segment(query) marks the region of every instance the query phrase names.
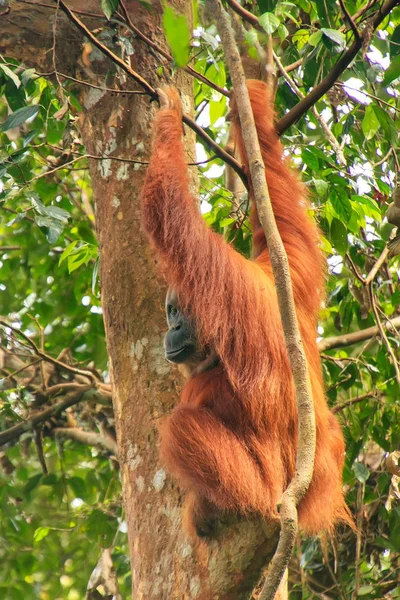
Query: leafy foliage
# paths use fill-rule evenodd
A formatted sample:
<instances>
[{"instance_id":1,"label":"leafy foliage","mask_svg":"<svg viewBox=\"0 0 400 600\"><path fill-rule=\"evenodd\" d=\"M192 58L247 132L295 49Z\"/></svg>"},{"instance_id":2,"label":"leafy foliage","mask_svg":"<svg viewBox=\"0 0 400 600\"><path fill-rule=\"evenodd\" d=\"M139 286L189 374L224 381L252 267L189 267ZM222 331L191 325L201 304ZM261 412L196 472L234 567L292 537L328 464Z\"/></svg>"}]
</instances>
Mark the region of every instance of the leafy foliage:
<instances>
[{"instance_id":1,"label":"leafy foliage","mask_svg":"<svg viewBox=\"0 0 400 600\"><path fill-rule=\"evenodd\" d=\"M63 83L62 95L51 82L9 58L0 60L0 236L0 293L2 313L53 357L67 350L81 369L90 366L106 376L107 361L99 295L96 286L98 264L90 181L75 119L81 108L70 83ZM333 88L315 105L319 114L309 111L282 136L286 154L301 173L312 202L310 214L319 223L328 270L326 303L321 311L320 334L323 338L353 333L399 316L399 258L385 259L368 287L363 282L386 247L392 228L384 218L398 179L399 84L400 8L396 8L372 37L364 57L360 53ZM379 335L349 346L340 345L325 352L323 366L329 404L341 417L347 441L345 480L349 502L361 534L342 531L334 538L303 540L290 572L291 599L363 597L367 600L400 597L399 576L400 528L398 447L400 443L398 408L399 389L391 353L399 359L399 334L392 328L384 341ZM1 561L0 596L12 599L84 597L87 583L102 549L111 545L122 597L129 598L129 570L118 473L110 451L68 440L61 444L53 429L65 426L65 415L58 415L56 421L43 427L45 456L49 474L43 474L31 433L25 433L18 444L10 444L0 456ZM349 23L334 0L296 1L261 0L245 4L259 21L256 29L248 25L242 52L253 59L272 34L275 51L285 67L304 96L321 81L355 37ZM245 255L251 255L248 199L243 189L229 190L223 163L199 143L201 198L205 221ZM186 20L165 7L164 30L177 66L190 65L220 88L231 85L214 25L197 22L192 41ZM228 138L226 96L194 78L194 93L197 119L211 137L223 146ZM26 381L10 377L17 367L6 368L1 383L0 430L20 422L24 410L35 400ZM298 103L296 91L279 75L275 102L278 119ZM377 8L359 0L344 3L360 31ZM5 329L2 334L7 351L26 349L26 343ZM113 0L101 3L108 19L119 4ZM91 412L78 416L96 431ZM325 121L333 136L326 135Z\"/></svg>"}]
</instances>

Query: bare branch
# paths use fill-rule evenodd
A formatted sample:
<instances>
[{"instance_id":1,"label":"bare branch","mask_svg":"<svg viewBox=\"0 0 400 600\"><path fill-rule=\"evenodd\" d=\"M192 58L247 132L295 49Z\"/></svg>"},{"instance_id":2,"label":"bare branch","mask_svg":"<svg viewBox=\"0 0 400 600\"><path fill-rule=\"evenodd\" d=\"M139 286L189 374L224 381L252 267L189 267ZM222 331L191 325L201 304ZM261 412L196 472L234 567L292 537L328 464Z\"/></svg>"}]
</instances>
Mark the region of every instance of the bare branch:
<instances>
[{"instance_id":1,"label":"bare branch","mask_svg":"<svg viewBox=\"0 0 400 600\"><path fill-rule=\"evenodd\" d=\"M107 449L108 450L117 456L118 454L118 449L116 441L109 436L105 437L98 433L83 430L83 429L72 427L68 428L54 428L54 433L57 438L65 438L73 440L85 445L95 446Z\"/></svg>"},{"instance_id":2,"label":"bare branch","mask_svg":"<svg viewBox=\"0 0 400 600\"><path fill-rule=\"evenodd\" d=\"M380 394L375 391L376 390L371 390L371 391L357 397L348 400L342 403L331 408L331 412L335 414L352 405L357 404L367 399L372 398L379 398Z\"/></svg>"},{"instance_id":3,"label":"bare branch","mask_svg":"<svg viewBox=\"0 0 400 600\"><path fill-rule=\"evenodd\" d=\"M83 385L79 391L70 392L63 400L41 411L38 411L25 420L0 433L0 446L17 439L24 433L33 430L35 426L47 420L51 417L76 404L84 400L96 401L96 396L98 392L89 384L87 385Z\"/></svg>"},{"instance_id":4,"label":"bare branch","mask_svg":"<svg viewBox=\"0 0 400 600\"><path fill-rule=\"evenodd\" d=\"M324 352L332 349L349 346L366 340L374 337L380 334L380 330L376 325L368 328L351 333L338 336L334 336L323 339L319 341L318 346L320 352ZM396 327L400 327L400 316L387 321L387 322L381 325L389 331L394 331Z\"/></svg>"},{"instance_id":5,"label":"bare branch","mask_svg":"<svg viewBox=\"0 0 400 600\"><path fill-rule=\"evenodd\" d=\"M246 9L235 0L227 0L227 4L231 7L233 11L237 13L243 20L248 22L254 27L259 30L264 31L263 30L256 16Z\"/></svg>"},{"instance_id":6,"label":"bare branch","mask_svg":"<svg viewBox=\"0 0 400 600\"><path fill-rule=\"evenodd\" d=\"M223 8L220 0L209 0L222 42L233 85L251 176L254 197L260 221L266 236L277 292L282 323L295 386L298 411L298 446L295 476L282 496L280 509L281 531L278 547L269 569L259 600L265 600L274 597L287 567L297 535L297 505L306 492L311 481L313 471L316 437L315 416L309 375L297 320L287 255L276 224L265 176L265 168L261 153L255 124L244 73L229 16Z\"/></svg>"},{"instance_id":7,"label":"bare branch","mask_svg":"<svg viewBox=\"0 0 400 600\"><path fill-rule=\"evenodd\" d=\"M76 368L60 361L48 355L40 350L32 340L19 329L16 328L4 321L0 320L0 325L6 328L11 329L14 333L23 338L26 343L33 351L36 355L40 357L44 360L53 364L66 371L79 375L83 376L87 378L92 382L96 384L97 380L95 376L91 371L87 371Z\"/></svg>"},{"instance_id":8,"label":"bare branch","mask_svg":"<svg viewBox=\"0 0 400 600\"><path fill-rule=\"evenodd\" d=\"M364 285L369 285L375 278L379 270L387 258L389 253L389 248L387 245L376 262L369 273L364 281Z\"/></svg>"},{"instance_id":9,"label":"bare branch","mask_svg":"<svg viewBox=\"0 0 400 600\"><path fill-rule=\"evenodd\" d=\"M357 54L365 41L372 31L376 30L377 28L386 17L398 4L400 0L387 0L376 13L371 21L370 26L365 28L359 38L356 38L346 52L341 56L327 76L302 100L276 123L276 132L280 135L285 131L293 124L330 89L338 78L348 66Z\"/></svg>"},{"instance_id":10,"label":"bare branch","mask_svg":"<svg viewBox=\"0 0 400 600\"><path fill-rule=\"evenodd\" d=\"M360 34L355 23L353 18L349 13L347 9L343 0L339 0L339 3L342 10L347 20L349 21L350 27L353 32L355 39L360 39Z\"/></svg>"}]
</instances>

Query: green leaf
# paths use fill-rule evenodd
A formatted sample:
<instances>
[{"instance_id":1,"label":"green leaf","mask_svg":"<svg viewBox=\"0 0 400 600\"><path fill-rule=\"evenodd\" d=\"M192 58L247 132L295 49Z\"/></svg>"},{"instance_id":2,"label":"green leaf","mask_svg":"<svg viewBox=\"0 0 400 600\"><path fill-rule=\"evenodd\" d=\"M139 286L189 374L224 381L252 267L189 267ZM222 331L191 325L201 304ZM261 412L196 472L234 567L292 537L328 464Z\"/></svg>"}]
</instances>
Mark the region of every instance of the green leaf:
<instances>
[{"instance_id":1,"label":"green leaf","mask_svg":"<svg viewBox=\"0 0 400 600\"><path fill-rule=\"evenodd\" d=\"M27 196L36 212L42 216L46 216L47 212L45 206L41 200L39 195L35 192L29 192Z\"/></svg>"},{"instance_id":2,"label":"green leaf","mask_svg":"<svg viewBox=\"0 0 400 600\"><path fill-rule=\"evenodd\" d=\"M214 102L215 101L210 101L209 105L210 111L210 120L211 124L215 124L215 123L218 119L218 118L222 117L225 112L226 108L226 97L222 96L218 101Z\"/></svg>"},{"instance_id":3,"label":"green leaf","mask_svg":"<svg viewBox=\"0 0 400 600\"><path fill-rule=\"evenodd\" d=\"M92 244L84 243L78 248L73 251L68 258L68 270L70 274L84 264L87 265L91 259L96 257L97 253L97 248Z\"/></svg>"},{"instance_id":4,"label":"green leaf","mask_svg":"<svg viewBox=\"0 0 400 600\"><path fill-rule=\"evenodd\" d=\"M59 221L65 224L69 221L70 215L67 211L59 207L51 205L45 206L36 192L30 192L27 197L30 199L31 203L35 210L40 216L47 217L52 221L54 220ZM43 222L43 226L48 226Z\"/></svg>"},{"instance_id":5,"label":"green leaf","mask_svg":"<svg viewBox=\"0 0 400 600\"><path fill-rule=\"evenodd\" d=\"M36 216L35 221L38 226L47 228L46 238L50 244L54 244L59 238L63 231L63 224L59 221L46 216Z\"/></svg>"},{"instance_id":6,"label":"green leaf","mask_svg":"<svg viewBox=\"0 0 400 600\"><path fill-rule=\"evenodd\" d=\"M83 479L79 477L74 476L67 478L67 482L69 486L70 486L76 497L83 498L85 497L86 489L85 483Z\"/></svg>"},{"instance_id":7,"label":"green leaf","mask_svg":"<svg viewBox=\"0 0 400 600\"><path fill-rule=\"evenodd\" d=\"M91 286L92 294L95 295L97 279L100 265L100 259L101 258L97 257L93 270L92 277L92 284Z\"/></svg>"},{"instance_id":8,"label":"green leaf","mask_svg":"<svg viewBox=\"0 0 400 600\"><path fill-rule=\"evenodd\" d=\"M2 125L2 131L6 131L13 128L17 127L26 121L30 118L36 116L39 111L39 106L35 106L31 105L33 106L24 107L17 110L10 115Z\"/></svg>"},{"instance_id":9,"label":"green leaf","mask_svg":"<svg viewBox=\"0 0 400 600\"><path fill-rule=\"evenodd\" d=\"M24 494L28 493L38 486L43 476L41 472L29 478L23 489Z\"/></svg>"},{"instance_id":10,"label":"green leaf","mask_svg":"<svg viewBox=\"0 0 400 600\"><path fill-rule=\"evenodd\" d=\"M395 145L397 144L398 136L398 129L396 125L390 116L385 110L378 106L374 106L374 111L377 117L380 124L384 131L384 134L388 141Z\"/></svg>"},{"instance_id":11,"label":"green leaf","mask_svg":"<svg viewBox=\"0 0 400 600\"><path fill-rule=\"evenodd\" d=\"M286 39L289 35L289 31L287 27L283 24L280 24L278 28L278 32L280 39L281 42Z\"/></svg>"},{"instance_id":12,"label":"green leaf","mask_svg":"<svg viewBox=\"0 0 400 600\"><path fill-rule=\"evenodd\" d=\"M341 221L337 218L333 218L331 223L330 230L332 241L334 246L338 252L344 254L347 250L348 244L347 231L345 227Z\"/></svg>"},{"instance_id":13,"label":"green leaf","mask_svg":"<svg viewBox=\"0 0 400 600\"><path fill-rule=\"evenodd\" d=\"M349 199L345 191L341 189L332 190L331 198L332 204L336 212L343 222L347 223L350 219L352 214L352 207Z\"/></svg>"},{"instance_id":14,"label":"green leaf","mask_svg":"<svg viewBox=\"0 0 400 600\"><path fill-rule=\"evenodd\" d=\"M373 138L377 132L380 126L379 121L375 113L374 109L372 105L368 105L365 110L365 114L362 123L362 130L367 140L369 140Z\"/></svg>"},{"instance_id":15,"label":"green leaf","mask_svg":"<svg viewBox=\"0 0 400 600\"><path fill-rule=\"evenodd\" d=\"M227 226L231 224L235 221L235 219L231 217L228 217L223 219L219 222L219 226L222 228Z\"/></svg>"},{"instance_id":16,"label":"green leaf","mask_svg":"<svg viewBox=\"0 0 400 600\"><path fill-rule=\"evenodd\" d=\"M21 80L19 78L16 73L9 68L9 67L5 65L0 63L0 67L9 79L11 79L17 88L19 88L21 84Z\"/></svg>"},{"instance_id":17,"label":"green leaf","mask_svg":"<svg viewBox=\"0 0 400 600\"><path fill-rule=\"evenodd\" d=\"M327 253L328 254L333 254L333 250L332 246L328 240L327 238L322 235L320 237L320 246L323 252Z\"/></svg>"},{"instance_id":18,"label":"green leaf","mask_svg":"<svg viewBox=\"0 0 400 600\"><path fill-rule=\"evenodd\" d=\"M390 54L391 58L400 54L400 25L396 25L398 26L395 28L391 37L390 44Z\"/></svg>"},{"instance_id":19,"label":"green leaf","mask_svg":"<svg viewBox=\"0 0 400 600\"><path fill-rule=\"evenodd\" d=\"M358 591L358 596L363 596L368 595L374 592L374 587L370 585L364 585L360 587Z\"/></svg>"},{"instance_id":20,"label":"green leaf","mask_svg":"<svg viewBox=\"0 0 400 600\"><path fill-rule=\"evenodd\" d=\"M117 9L119 4L119 0L101 0L101 7L103 12L108 20L110 20L112 16Z\"/></svg>"},{"instance_id":21,"label":"green leaf","mask_svg":"<svg viewBox=\"0 0 400 600\"><path fill-rule=\"evenodd\" d=\"M346 45L346 39L344 34L337 30L325 28L321 28L321 32L330 40L340 47L342 50L345 49Z\"/></svg>"},{"instance_id":22,"label":"green leaf","mask_svg":"<svg viewBox=\"0 0 400 600\"><path fill-rule=\"evenodd\" d=\"M46 207L46 212L48 216L60 221L66 224L71 217L71 215L65 210L59 207L50 205Z\"/></svg>"},{"instance_id":23,"label":"green leaf","mask_svg":"<svg viewBox=\"0 0 400 600\"><path fill-rule=\"evenodd\" d=\"M257 43L258 39L258 36L256 30L253 28L252 28L247 31L246 32L245 38L247 43L251 46L253 46Z\"/></svg>"},{"instance_id":24,"label":"green leaf","mask_svg":"<svg viewBox=\"0 0 400 600\"><path fill-rule=\"evenodd\" d=\"M398 56L394 57L385 73L383 80L383 85L387 86L388 85L393 81L400 77L400 55L396 55Z\"/></svg>"},{"instance_id":25,"label":"green leaf","mask_svg":"<svg viewBox=\"0 0 400 600\"><path fill-rule=\"evenodd\" d=\"M268 35L270 35L280 26L280 21L278 17L274 14L270 12L266 12L259 17L259 22Z\"/></svg>"},{"instance_id":26,"label":"green leaf","mask_svg":"<svg viewBox=\"0 0 400 600\"><path fill-rule=\"evenodd\" d=\"M165 34L177 66L181 67L187 64L189 59L190 38L188 25L185 16L177 14L173 9L165 4L163 21Z\"/></svg>"},{"instance_id":27,"label":"green leaf","mask_svg":"<svg viewBox=\"0 0 400 600\"><path fill-rule=\"evenodd\" d=\"M319 160L311 150L307 148L305 148L302 152L301 157L303 162L313 171L318 171L319 169Z\"/></svg>"},{"instance_id":28,"label":"green leaf","mask_svg":"<svg viewBox=\"0 0 400 600\"><path fill-rule=\"evenodd\" d=\"M321 30L318 30L311 35L308 40L308 44L312 46L312 47L316 47L320 42L322 38L322 34Z\"/></svg>"},{"instance_id":29,"label":"green leaf","mask_svg":"<svg viewBox=\"0 0 400 600\"><path fill-rule=\"evenodd\" d=\"M304 29L300 29L295 32L295 33L292 38L292 41L297 44L297 49L300 50L306 45L309 39L310 35L308 30Z\"/></svg>"},{"instance_id":30,"label":"green leaf","mask_svg":"<svg viewBox=\"0 0 400 600\"><path fill-rule=\"evenodd\" d=\"M218 39L217 41L216 37L205 31L201 30L199 32L199 37L203 39L206 43L210 45L213 51L214 51L218 48L219 44Z\"/></svg>"},{"instance_id":31,"label":"green leaf","mask_svg":"<svg viewBox=\"0 0 400 600\"><path fill-rule=\"evenodd\" d=\"M365 483L368 480L370 473L369 469L363 464L358 462L355 462L352 467L355 475L359 482Z\"/></svg>"},{"instance_id":32,"label":"green leaf","mask_svg":"<svg viewBox=\"0 0 400 600\"><path fill-rule=\"evenodd\" d=\"M75 240L68 245L61 255L59 261L59 265L73 252L78 242L78 240Z\"/></svg>"},{"instance_id":33,"label":"green leaf","mask_svg":"<svg viewBox=\"0 0 400 600\"><path fill-rule=\"evenodd\" d=\"M33 538L35 542L39 542L43 539L49 534L50 530L49 528L45 527L39 527L35 530Z\"/></svg>"},{"instance_id":34,"label":"green leaf","mask_svg":"<svg viewBox=\"0 0 400 600\"><path fill-rule=\"evenodd\" d=\"M375 200L373 200L365 196L356 195L352 195L351 200L359 204L363 205L364 209L364 214L368 217L376 219L380 222L382 219L382 215L380 209Z\"/></svg>"},{"instance_id":35,"label":"green leaf","mask_svg":"<svg viewBox=\"0 0 400 600\"><path fill-rule=\"evenodd\" d=\"M263 12L269 12L273 11L277 3L277 0L258 0L258 6L260 11Z\"/></svg>"},{"instance_id":36,"label":"green leaf","mask_svg":"<svg viewBox=\"0 0 400 600\"><path fill-rule=\"evenodd\" d=\"M318 195L318 196L323 197L328 190L329 189L329 185L325 180L313 178L313 182Z\"/></svg>"},{"instance_id":37,"label":"green leaf","mask_svg":"<svg viewBox=\"0 0 400 600\"><path fill-rule=\"evenodd\" d=\"M21 80L24 87L26 87L27 83L33 78L37 78L36 72L34 68L32 68L30 69L24 70L21 75Z\"/></svg>"}]
</instances>

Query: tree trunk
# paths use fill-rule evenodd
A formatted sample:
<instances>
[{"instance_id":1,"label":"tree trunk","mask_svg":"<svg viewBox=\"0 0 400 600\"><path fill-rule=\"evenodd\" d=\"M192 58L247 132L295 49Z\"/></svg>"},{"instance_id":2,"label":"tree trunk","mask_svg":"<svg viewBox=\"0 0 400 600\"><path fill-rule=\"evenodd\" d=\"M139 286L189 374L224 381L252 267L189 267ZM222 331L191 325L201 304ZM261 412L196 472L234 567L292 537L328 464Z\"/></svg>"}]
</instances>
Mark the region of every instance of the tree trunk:
<instances>
[{"instance_id":1,"label":"tree trunk","mask_svg":"<svg viewBox=\"0 0 400 600\"><path fill-rule=\"evenodd\" d=\"M181 525L182 493L159 464L157 424L178 399L181 385L177 372L164 360L162 339L165 328L164 309L165 285L160 279L156 259L148 244L141 227L139 197L145 169L143 165L104 158L90 161L101 261L101 292L112 381L120 464L127 522L132 571L132 590L134 600L247 599L276 543L277 525L267 525L260 518L236 519L210 542L193 543L184 535ZM96 48L88 56L82 57L82 35L57 8L11 2L11 12L1 18L0 53L14 57L39 70L53 71L53 27L56 14L56 64L59 71L100 86L113 87L110 70L121 84L125 79ZM104 155L146 162L150 154L151 126L155 109L146 96L115 94L81 85L81 101L85 111L81 120L82 138L89 154L97 156ZM154 87L172 81L170 64L135 38L131 66ZM151 13L135 0L127 0L125 4L134 24L159 45L165 45L162 28L162 1L153 0ZM182 93L186 112L193 106L192 80L181 71L173 79ZM83 5L79 0L70 0L69 7L101 14L100 2L90 0ZM169 3L191 20L192 2L175 0ZM93 30L105 26L105 19L86 18L78 15ZM194 159L194 137L185 130L189 163ZM124 89L140 89L134 81L125 81ZM164 68L160 78L157 70L161 64ZM197 176L193 166L193 182Z\"/></svg>"}]
</instances>

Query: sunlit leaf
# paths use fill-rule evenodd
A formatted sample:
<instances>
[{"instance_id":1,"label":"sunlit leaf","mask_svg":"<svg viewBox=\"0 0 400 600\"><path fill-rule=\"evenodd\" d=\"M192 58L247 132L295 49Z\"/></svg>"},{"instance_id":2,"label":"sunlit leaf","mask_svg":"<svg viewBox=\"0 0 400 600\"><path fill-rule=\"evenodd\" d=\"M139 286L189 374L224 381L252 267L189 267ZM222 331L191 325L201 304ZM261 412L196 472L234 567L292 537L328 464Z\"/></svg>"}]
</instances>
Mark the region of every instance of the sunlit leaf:
<instances>
[{"instance_id":1,"label":"sunlit leaf","mask_svg":"<svg viewBox=\"0 0 400 600\"><path fill-rule=\"evenodd\" d=\"M11 79L17 88L19 88L21 84L21 81L17 74L13 71L7 65L0 63L0 67L9 79Z\"/></svg>"},{"instance_id":2,"label":"sunlit leaf","mask_svg":"<svg viewBox=\"0 0 400 600\"><path fill-rule=\"evenodd\" d=\"M163 21L165 34L175 60L178 66L182 66L186 65L189 59L190 37L188 25L185 16L177 13L170 7L168 5L164 5L164 12Z\"/></svg>"},{"instance_id":3,"label":"sunlit leaf","mask_svg":"<svg viewBox=\"0 0 400 600\"><path fill-rule=\"evenodd\" d=\"M276 15L271 12L266 12L259 17L259 22L268 35L274 33L280 24L280 19Z\"/></svg>"}]
</instances>

